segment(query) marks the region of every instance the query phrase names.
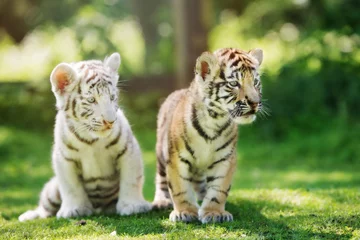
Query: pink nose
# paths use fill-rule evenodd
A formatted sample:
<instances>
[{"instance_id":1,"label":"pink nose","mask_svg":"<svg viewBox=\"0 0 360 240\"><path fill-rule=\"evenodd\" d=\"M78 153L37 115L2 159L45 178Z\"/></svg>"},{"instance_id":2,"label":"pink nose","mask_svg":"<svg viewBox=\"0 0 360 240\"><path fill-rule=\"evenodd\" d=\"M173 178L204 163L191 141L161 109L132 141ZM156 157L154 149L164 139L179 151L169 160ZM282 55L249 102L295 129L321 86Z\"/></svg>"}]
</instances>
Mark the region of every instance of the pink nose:
<instances>
[{"instance_id":1,"label":"pink nose","mask_svg":"<svg viewBox=\"0 0 360 240\"><path fill-rule=\"evenodd\" d=\"M246 98L247 100L248 105L250 106L252 110L255 110L256 108L259 104L259 102L253 101L249 100L251 99Z\"/></svg>"},{"instance_id":2,"label":"pink nose","mask_svg":"<svg viewBox=\"0 0 360 240\"><path fill-rule=\"evenodd\" d=\"M111 128L114 122L115 121L110 121L112 122L105 120L103 120L103 124L107 127Z\"/></svg>"}]
</instances>

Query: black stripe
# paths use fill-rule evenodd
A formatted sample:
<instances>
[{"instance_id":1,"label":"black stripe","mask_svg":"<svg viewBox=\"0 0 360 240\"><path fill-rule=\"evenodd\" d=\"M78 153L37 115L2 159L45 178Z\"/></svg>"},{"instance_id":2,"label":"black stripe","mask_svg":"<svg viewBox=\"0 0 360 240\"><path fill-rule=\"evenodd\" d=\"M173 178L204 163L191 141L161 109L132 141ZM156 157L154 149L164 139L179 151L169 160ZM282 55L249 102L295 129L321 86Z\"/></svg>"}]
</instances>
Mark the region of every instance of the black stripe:
<instances>
[{"instance_id":1,"label":"black stripe","mask_svg":"<svg viewBox=\"0 0 360 240\"><path fill-rule=\"evenodd\" d=\"M232 52L229 56L228 60L230 60L234 58L235 58L235 54L233 53Z\"/></svg>"},{"instance_id":2,"label":"black stripe","mask_svg":"<svg viewBox=\"0 0 360 240\"><path fill-rule=\"evenodd\" d=\"M222 85L219 84L215 86L216 91L215 94L215 100L218 101L219 99L219 94L220 86Z\"/></svg>"},{"instance_id":3,"label":"black stripe","mask_svg":"<svg viewBox=\"0 0 360 240\"><path fill-rule=\"evenodd\" d=\"M208 183L214 181L214 180L224 178L224 176L210 176L206 178L206 180Z\"/></svg>"},{"instance_id":4,"label":"black stripe","mask_svg":"<svg viewBox=\"0 0 360 240\"><path fill-rule=\"evenodd\" d=\"M74 118L77 118L76 112L75 107L76 109L76 98L74 98L72 102L72 111Z\"/></svg>"},{"instance_id":5,"label":"black stripe","mask_svg":"<svg viewBox=\"0 0 360 240\"><path fill-rule=\"evenodd\" d=\"M224 194L226 196L228 196L228 191L219 190L215 190L217 191Z\"/></svg>"},{"instance_id":6,"label":"black stripe","mask_svg":"<svg viewBox=\"0 0 360 240\"><path fill-rule=\"evenodd\" d=\"M214 202L218 204L220 204L219 200L215 197L214 197L209 201Z\"/></svg>"},{"instance_id":7,"label":"black stripe","mask_svg":"<svg viewBox=\"0 0 360 240\"><path fill-rule=\"evenodd\" d=\"M90 85L90 89L92 89L96 84L97 86L98 82L94 82L94 83Z\"/></svg>"},{"instance_id":8,"label":"black stripe","mask_svg":"<svg viewBox=\"0 0 360 240\"><path fill-rule=\"evenodd\" d=\"M194 205L192 204L188 201L187 200L183 200L181 203L181 204Z\"/></svg>"},{"instance_id":9,"label":"black stripe","mask_svg":"<svg viewBox=\"0 0 360 240\"><path fill-rule=\"evenodd\" d=\"M216 118L220 115L218 113L210 109L208 109L208 113L211 118L218 119Z\"/></svg>"},{"instance_id":10,"label":"black stripe","mask_svg":"<svg viewBox=\"0 0 360 240\"><path fill-rule=\"evenodd\" d=\"M205 139L206 141L210 140L210 138L204 131L200 125L198 118L197 120L198 116L197 115L195 106L193 104L192 109L192 124L195 129L201 137Z\"/></svg>"},{"instance_id":11,"label":"black stripe","mask_svg":"<svg viewBox=\"0 0 360 240\"><path fill-rule=\"evenodd\" d=\"M158 174L162 177L166 177L166 174L165 167L158 159L157 164L157 170Z\"/></svg>"},{"instance_id":12,"label":"black stripe","mask_svg":"<svg viewBox=\"0 0 360 240\"><path fill-rule=\"evenodd\" d=\"M74 163L76 168L80 170L81 170L81 163L79 159L75 159L66 157L62 151L60 150L59 149L60 154L63 158L65 160L69 162Z\"/></svg>"},{"instance_id":13,"label":"black stripe","mask_svg":"<svg viewBox=\"0 0 360 240\"><path fill-rule=\"evenodd\" d=\"M110 197L119 192L119 186L117 185L118 186L114 188L114 190L109 193L105 194L101 193L96 193L94 194L88 193L88 195L90 198L105 199Z\"/></svg>"},{"instance_id":14,"label":"black stripe","mask_svg":"<svg viewBox=\"0 0 360 240\"><path fill-rule=\"evenodd\" d=\"M88 83L96 77L98 75L95 73L85 82ZM90 86L90 88L91 88L91 87Z\"/></svg>"},{"instance_id":15,"label":"black stripe","mask_svg":"<svg viewBox=\"0 0 360 240\"><path fill-rule=\"evenodd\" d=\"M226 80L226 78L223 70L221 70L219 76L221 79Z\"/></svg>"},{"instance_id":16,"label":"black stripe","mask_svg":"<svg viewBox=\"0 0 360 240\"><path fill-rule=\"evenodd\" d=\"M209 105L211 107L213 107L221 111L224 111L222 108L216 105L212 102L210 102Z\"/></svg>"},{"instance_id":17,"label":"black stripe","mask_svg":"<svg viewBox=\"0 0 360 240\"><path fill-rule=\"evenodd\" d=\"M218 192L219 192L225 195L226 196L228 196L228 192L230 191L226 191L218 189L219 187L220 186L213 185L209 185L208 184L207 189L211 189L210 188L215 191Z\"/></svg>"},{"instance_id":18,"label":"black stripe","mask_svg":"<svg viewBox=\"0 0 360 240\"><path fill-rule=\"evenodd\" d=\"M190 146L187 140L184 136L182 136L183 142L184 140L186 150L189 152L192 157L194 157L194 153L196 153L194 151Z\"/></svg>"},{"instance_id":19,"label":"black stripe","mask_svg":"<svg viewBox=\"0 0 360 240\"><path fill-rule=\"evenodd\" d=\"M76 148L69 143L65 142L64 141L65 146L69 149L77 152L80 150L77 148Z\"/></svg>"},{"instance_id":20,"label":"black stripe","mask_svg":"<svg viewBox=\"0 0 360 240\"><path fill-rule=\"evenodd\" d=\"M73 126L69 126L70 133L71 132L72 132L78 140L89 145L90 145L97 141L99 139L97 138L96 138L89 140L82 138L75 130Z\"/></svg>"},{"instance_id":21,"label":"black stripe","mask_svg":"<svg viewBox=\"0 0 360 240\"><path fill-rule=\"evenodd\" d=\"M87 115L84 117L86 118L90 117L94 112L95 111L89 111Z\"/></svg>"},{"instance_id":22,"label":"black stripe","mask_svg":"<svg viewBox=\"0 0 360 240\"><path fill-rule=\"evenodd\" d=\"M168 192L169 191L168 188L160 188L160 190L162 190L164 192Z\"/></svg>"},{"instance_id":23,"label":"black stripe","mask_svg":"<svg viewBox=\"0 0 360 240\"><path fill-rule=\"evenodd\" d=\"M91 113L91 110L87 110L87 111L81 113L80 116L83 117L89 113L90 111Z\"/></svg>"},{"instance_id":24,"label":"black stripe","mask_svg":"<svg viewBox=\"0 0 360 240\"><path fill-rule=\"evenodd\" d=\"M192 124L195 129L201 137L205 139L206 141L210 140L212 141L216 139L232 124L232 120L229 118L224 125L219 128L219 130L217 130L215 135L212 137L209 136L203 129L200 125L200 123L198 119L196 118L198 117L196 111L194 104L192 107Z\"/></svg>"},{"instance_id":25,"label":"black stripe","mask_svg":"<svg viewBox=\"0 0 360 240\"><path fill-rule=\"evenodd\" d=\"M64 135L62 135L61 138L63 143L68 149L78 152L79 150L79 149L75 147L70 143L66 140Z\"/></svg>"},{"instance_id":26,"label":"black stripe","mask_svg":"<svg viewBox=\"0 0 360 240\"><path fill-rule=\"evenodd\" d=\"M199 184L204 182L204 180L197 180L191 177L189 178L184 177L180 175L180 178L186 181L189 181L190 182Z\"/></svg>"},{"instance_id":27,"label":"black stripe","mask_svg":"<svg viewBox=\"0 0 360 240\"><path fill-rule=\"evenodd\" d=\"M121 135L121 127L119 131L119 132L116 136L110 143L105 146L106 150L107 149L112 146L118 143L119 140Z\"/></svg>"},{"instance_id":28,"label":"black stripe","mask_svg":"<svg viewBox=\"0 0 360 240\"><path fill-rule=\"evenodd\" d=\"M68 97L67 100L65 108L65 111L68 111L70 107L70 97Z\"/></svg>"},{"instance_id":29,"label":"black stripe","mask_svg":"<svg viewBox=\"0 0 360 240\"><path fill-rule=\"evenodd\" d=\"M178 197L184 194L186 194L187 191L182 191L184 192L175 193L177 194L172 194L173 197Z\"/></svg>"},{"instance_id":30,"label":"black stripe","mask_svg":"<svg viewBox=\"0 0 360 240\"><path fill-rule=\"evenodd\" d=\"M119 176L119 174L115 172L115 173L109 176L93 177L86 179L84 179L84 183L89 183L97 181L109 181L116 180Z\"/></svg>"},{"instance_id":31,"label":"black stripe","mask_svg":"<svg viewBox=\"0 0 360 240\"><path fill-rule=\"evenodd\" d=\"M231 96L231 98L225 102L228 104L236 99L236 96Z\"/></svg>"},{"instance_id":32,"label":"black stripe","mask_svg":"<svg viewBox=\"0 0 360 240\"><path fill-rule=\"evenodd\" d=\"M217 131L217 136L214 137L214 139L215 139L221 135L223 131L224 131L232 124L232 120L229 118L227 122Z\"/></svg>"},{"instance_id":33,"label":"black stripe","mask_svg":"<svg viewBox=\"0 0 360 240\"><path fill-rule=\"evenodd\" d=\"M78 86L78 94L81 94L82 91L81 90L80 83Z\"/></svg>"},{"instance_id":34,"label":"black stripe","mask_svg":"<svg viewBox=\"0 0 360 240\"><path fill-rule=\"evenodd\" d=\"M240 61L240 59L238 59L236 60L232 63L230 67L232 67L237 66Z\"/></svg>"},{"instance_id":35,"label":"black stripe","mask_svg":"<svg viewBox=\"0 0 360 240\"><path fill-rule=\"evenodd\" d=\"M212 163L208 168L208 169L212 169L216 164L229 160L229 158L233 153L232 151L224 157Z\"/></svg>"},{"instance_id":36,"label":"black stripe","mask_svg":"<svg viewBox=\"0 0 360 240\"><path fill-rule=\"evenodd\" d=\"M228 53L229 49L227 49L220 55L223 56L224 56Z\"/></svg>"},{"instance_id":37,"label":"black stripe","mask_svg":"<svg viewBox=\"0 0 360 240\"><path fill-rule=\"evenodd\" d=\"M226 142L221 146L214 151L219 151L225 148L230 144L237 138L237 134L236 134L232 137Z\"/></svg>"},{"instance_id":38,"label":"black stripe","mask_svg":"<svg viewBox=\"0 0 360 240\"><path fill-rule=\"evenodd\" d=\"M192 172L192 165L189 160L186 159L181 156L179 156L181 162L182 162L188 165L189 167L188 171L189 169L189 172Z\"/></svg>"},{"instance_id":39,"label":"black stripe","mask_svg":"<svg viewBox=\"0 0 360 240\"><path fill-rule=\"evenodd\" d=\"M118 153L114 159L116 161L120 160L118 159L120 158L125 154L128 148L127 145L126 145L122 151Z\"/></svg>"}]
</instances>

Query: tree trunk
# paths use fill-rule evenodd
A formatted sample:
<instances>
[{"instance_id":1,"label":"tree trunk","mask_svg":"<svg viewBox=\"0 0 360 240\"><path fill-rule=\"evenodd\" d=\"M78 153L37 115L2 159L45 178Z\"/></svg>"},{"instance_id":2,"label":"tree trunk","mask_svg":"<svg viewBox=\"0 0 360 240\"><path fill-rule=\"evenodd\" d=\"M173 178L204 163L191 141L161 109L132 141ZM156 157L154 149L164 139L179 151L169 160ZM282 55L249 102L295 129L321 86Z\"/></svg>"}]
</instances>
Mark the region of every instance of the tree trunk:
<instances>
[{"instance_id":1,"label":"tree trunk","mask_svg":"<svg viewBox=\"0 0 360 240\"><path fill-rule=\"evenodd\" d=\"M208 22L209 18L208 15L211 8L211 1L207 0L173 0L174 26L175 30L176 66L176 88L182 88L187 87L194 77L194 70L196 59L201 53L208 49L207 42Z\"/></svg>"}]
</instances>

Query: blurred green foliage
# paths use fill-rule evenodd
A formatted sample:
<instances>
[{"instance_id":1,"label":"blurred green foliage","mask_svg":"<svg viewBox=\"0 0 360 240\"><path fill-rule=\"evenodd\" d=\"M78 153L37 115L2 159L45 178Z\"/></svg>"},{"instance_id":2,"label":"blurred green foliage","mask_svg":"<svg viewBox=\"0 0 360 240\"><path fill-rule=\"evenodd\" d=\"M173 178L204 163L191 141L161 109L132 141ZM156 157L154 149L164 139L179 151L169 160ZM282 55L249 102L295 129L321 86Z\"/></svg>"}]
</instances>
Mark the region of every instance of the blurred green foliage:
<instances>
[{"instance_id":1,"label":"blurred green foliage","mask_svg":"<svg viewBox=\"0 0 360 240\"><path fill-rule=\"evenodd\" d=\"M310 134L326 127L341 125L350 129L358 124L359 114L357 110L360 99L360 35L359 1L353 0L340 1L310 0L268 0L244 1L226 0L228 1L212 1L211 24L208 36L208 45L211 50L224 47L237 47L247 50L257 47L263 48L264 52L263 74L262 78L265 103L273 111L268 119L259 119L255 127L245 128L241 131L267 139L282 139L296 132ZM130 79L134 76L146 76L157 84L151 77L158 74L173 73L176 59L172 19L173 11L169 2L158 0L142 5L120 0L94 1L84 1L80 4L73 1L67 1L63 5L40 0L36 9L44 13L29 23L31 27L23 42L17 45L4 33L0 34L0 82L11 82L7 84L1 83L0 94L0 122L30 127L47 126L52 129L54 112L54 98L51 93L48 78L49 72L59 62L95 58L101 59L113 51L119 51L122 56L121 79ZM156 113L161 100L171 89L164 92L161 86L157 92L130 92L125 85L121 104L129 117L142 115L133 122L135 127L155 129ZM142 88L141 83L127 80L126 85L131 85L133 89ZM145 7L153 12L144 18ZM28 82L30 84L12 84L17 80ZM73 10L66 12L65 6L71 6ZM57 9L59 16L51 15ZM144 29L144 25L154 30Z\"/></svg>"},{"instance_id":2,"label":"blurred green foliage","mask_svg":"<svg viewBox=\"0 0 360 240\"><path fill-rule=\"evenodd\" d=\"M283 239L296 238L302 239L319 238L325 239L356 238L360 237L357 209L359 209L360 127L358 104L360 100L360 1L356 0L211 0L212 8L208 40L210 50L226 47L236 47L246 50L257 47L264 49L264 61L262 67L264 102L272 111L267 119L260 118L252 125L239 127L238 167L227 207L235 214L236 221L226 225L172 225L167 222L168 212L150 213L144 217L122 218L92 217L80 230L72 221L48 219L40 223L17 224L15 219L22 211L34 207L42 184L53 174L49 163L55 111L55 99L51 92L48 77L53 67L60 62L76 61L92 58L100 59L114 51L119 51L122 57L120 103L142 147L145 162L146 178L144 192L147 199L151 200L154 193L156 116L159 106L171 89L159 88L151 92L144 90L141 81L123 81L137 76L145 76L156 85L156 75L173 74L176 58L175 51L173 13L169 1L161 0L144 1L108 0L101 1L91 0L74 1L18 0L17 5L27 10L28 32L21 43L17 43L0 28L0 160L0 166L4 171L0 178L1 195L0 200L0 226L5 225L1 233L14 237L52 237L73 238L106 237L115 229L125 236L164 237L184 237L243 238L247 234L249 238ZM37 3L34 9L24 3ZM149 227L148 222L155 220L155 225Z\"/></svg>"}]
</instances>

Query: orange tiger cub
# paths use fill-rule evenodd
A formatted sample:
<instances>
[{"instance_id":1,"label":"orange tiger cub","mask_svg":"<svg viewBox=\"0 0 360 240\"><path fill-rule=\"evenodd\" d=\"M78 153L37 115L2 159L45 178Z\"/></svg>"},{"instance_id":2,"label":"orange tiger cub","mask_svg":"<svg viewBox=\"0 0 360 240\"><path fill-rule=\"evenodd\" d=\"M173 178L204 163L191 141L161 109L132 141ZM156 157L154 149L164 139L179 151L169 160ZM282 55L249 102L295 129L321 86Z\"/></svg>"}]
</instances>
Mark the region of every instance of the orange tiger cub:
<instances>
[{"instance_id":1,"label":"orange tiger cub","mask_svg":"<svg viewBox=\"0 0 360 240\"><path fill-rule=\"evenodd\" d=\"M205 52L196 60L195 77L189 88L173 92L166 100L161 107L158 116L156 153L157 151L157 160L156 191L153 203L153 208L165 208L173 205L173 210L170 215L170 220L188 222L199 219L202 223L232 221L233 215L225 210L225 203L231 187L232 177L236 167L237 124L247 124L253 122L256 117L256 113L262 110L260 76L258 70L263 58L263 53L261 49L255 49L248 52L238 49L230 48L218 49L215 53ZM198 205L198 200L202 200L201 206Z\"/></svg>"}]
</instances>

